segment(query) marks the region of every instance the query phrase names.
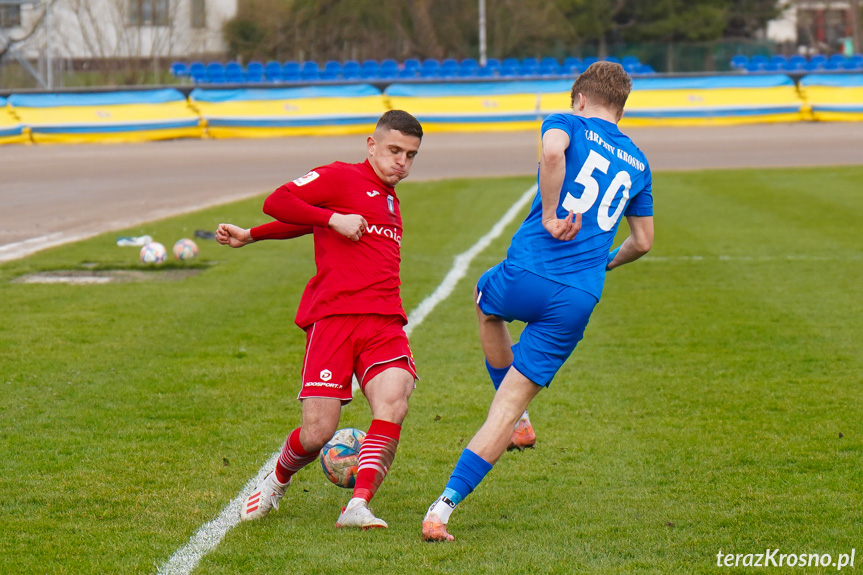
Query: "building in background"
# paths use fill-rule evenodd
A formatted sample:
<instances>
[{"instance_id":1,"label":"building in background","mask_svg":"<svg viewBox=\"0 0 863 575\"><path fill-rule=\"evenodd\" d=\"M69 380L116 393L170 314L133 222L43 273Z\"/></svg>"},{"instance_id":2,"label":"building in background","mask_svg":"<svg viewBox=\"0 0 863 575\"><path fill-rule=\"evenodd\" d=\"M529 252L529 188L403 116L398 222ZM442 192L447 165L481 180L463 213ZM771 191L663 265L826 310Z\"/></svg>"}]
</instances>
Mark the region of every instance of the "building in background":
<instances>
[{"instance_id":1,"label":"building in background","mask_svg":"<svg viewBox=\"0 0 863 575\"><path fill-rule=\"evenodd\" d=\"M5 4L0 0L0 51L4 43L11 43L18 54L29 60L49 58L79 61L110 59L187 59L197 57L222 56L225 50L222 32L223 23L237 13L237 0L51 0L48 6L45 0L21 0L21 4Z\"/></svg>"},{"instance_id":2,"label":"building in background","mask_svg":"<svg viewBox=\"0 0 863 575\"><path fill-rule=\"evenodd\" d=\"M780 18L768 23L766 34L768 39L799 53L810 54L818 53L825 54L843 53L847 55L863 51L861 44L860 16L861 4L860 0L828 1L791 0Z\"/></svg>"}]
</instances>

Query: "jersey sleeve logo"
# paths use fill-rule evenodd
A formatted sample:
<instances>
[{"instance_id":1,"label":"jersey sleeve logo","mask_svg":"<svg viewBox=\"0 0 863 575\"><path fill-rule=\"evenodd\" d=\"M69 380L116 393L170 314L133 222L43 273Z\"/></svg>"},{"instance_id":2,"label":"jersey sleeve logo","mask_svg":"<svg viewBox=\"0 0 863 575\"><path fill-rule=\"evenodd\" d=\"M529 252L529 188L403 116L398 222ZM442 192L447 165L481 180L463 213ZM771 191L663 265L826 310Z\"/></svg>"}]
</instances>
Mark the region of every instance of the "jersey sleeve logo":
<instances>
[{"instance_id":1,"label":"jersey sleeve logo","mask_svg":"<svg viewBox=\"0 0 863 575\"><path fill-rule=\"evenodd\" d=\"M298 186L303 186L313 181L319 177L319 174L315 171L310 171L305 175L296 179L291 182Z\"/></svg>"}]
</instances>

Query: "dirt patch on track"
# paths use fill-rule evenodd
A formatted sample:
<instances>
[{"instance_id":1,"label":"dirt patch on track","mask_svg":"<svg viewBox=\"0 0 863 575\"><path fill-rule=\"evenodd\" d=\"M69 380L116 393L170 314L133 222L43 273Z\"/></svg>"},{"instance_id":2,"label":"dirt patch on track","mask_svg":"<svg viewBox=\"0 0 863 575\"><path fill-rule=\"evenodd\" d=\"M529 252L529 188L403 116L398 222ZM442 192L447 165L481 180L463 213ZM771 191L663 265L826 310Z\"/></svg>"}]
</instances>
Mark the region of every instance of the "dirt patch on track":
<instances>
[{"instance_id":1,"label":"dirt patch on track","mask_svg":"<svg viewBox=\"0 0 863 575\"><path fill-rule=\"evenodd\" d=\"M58 270L39 272L25 275L15 279L12 283L45 284L55 284L59 283L81 285L141 282L145 281L168 282L180 281L199 274L203 269L193 268L195 269L143 270Z\"/></svg>"}]
</instances>

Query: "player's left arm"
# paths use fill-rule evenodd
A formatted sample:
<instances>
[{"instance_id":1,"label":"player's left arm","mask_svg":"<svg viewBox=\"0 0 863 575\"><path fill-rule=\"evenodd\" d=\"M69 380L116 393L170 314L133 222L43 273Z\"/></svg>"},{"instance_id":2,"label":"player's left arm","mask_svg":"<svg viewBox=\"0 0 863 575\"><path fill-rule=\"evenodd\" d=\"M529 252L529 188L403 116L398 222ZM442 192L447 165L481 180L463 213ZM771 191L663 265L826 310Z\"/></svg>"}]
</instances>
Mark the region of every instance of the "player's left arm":
<instances>
[{"instance_id":1,"label":"player's left arm","mask_svg":"<svg viewBox=\"0 0 863 575\"><path fill-rule=\"evenodd\" d=\"M627 216L626 219L630 229L630 236L616 249L609 254L609 260L606 269L610 270L625 264L636 260L648 253L652 246L654 237L654 227L653 216Z\"/></svg>"},{"instance_id":2,"label":"player's left arm","mask_svg":"<svg viewBox=\"0 0 863 575\"><path fill-rule=\"evenodd\" d=\"M289 239L299 237L313 232L313 228L309 226L299 226L275 221L248 229L227 223L220 223L216 232L216 239L219 244L227 245L236 249L257 241L271 239Z\"/></svg>"},{"instance_id":3,"label":"player's left arm","mask_svg":"<svg viewBox=\"0 0 863 575\"><path fill-rule=\"evenodd\" d=\"M554 238L564 241L568 241L574 239L580 230L582 214L570 212L564 219L560 219L557 214L566 171L566 162L565 153L570 143L570 136L566 131L556 128L550 128L542 135L542 152L539 171L539 186L542 204L542 222L544 227Z\"/></svg>"}]
</instances>

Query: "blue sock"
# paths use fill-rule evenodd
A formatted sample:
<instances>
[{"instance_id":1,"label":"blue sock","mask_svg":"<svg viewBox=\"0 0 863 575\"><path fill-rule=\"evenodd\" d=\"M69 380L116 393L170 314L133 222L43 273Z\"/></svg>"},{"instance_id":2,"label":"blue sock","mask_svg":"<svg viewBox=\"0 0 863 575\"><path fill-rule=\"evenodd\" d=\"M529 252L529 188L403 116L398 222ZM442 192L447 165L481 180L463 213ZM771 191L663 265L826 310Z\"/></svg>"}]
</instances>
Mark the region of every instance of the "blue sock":
<instances>
[{"instance_id":1,"label":"blue sock","mask_svg":"<svg viewBox=\"0 0 863 575\"><path fill-rule=\"evenodd\" d=\"M468 449L464 449L450 477L443 495L455 504L459 503L478 486L488 472L492 469L492 465Z\"/></svg>"},{"instance_id":2,"label":"blue sock","mask_svg":"<svg viewBox=\"0 0 863 575\"><path fill-rule=\"evenodd\" d=\"M503 368L495 368L489 364L488 360L486 360L485 364L495 389L496 390L498 389L506 374L509 370L511 366L507 366Z\"/></svg>"}]
</instances>

